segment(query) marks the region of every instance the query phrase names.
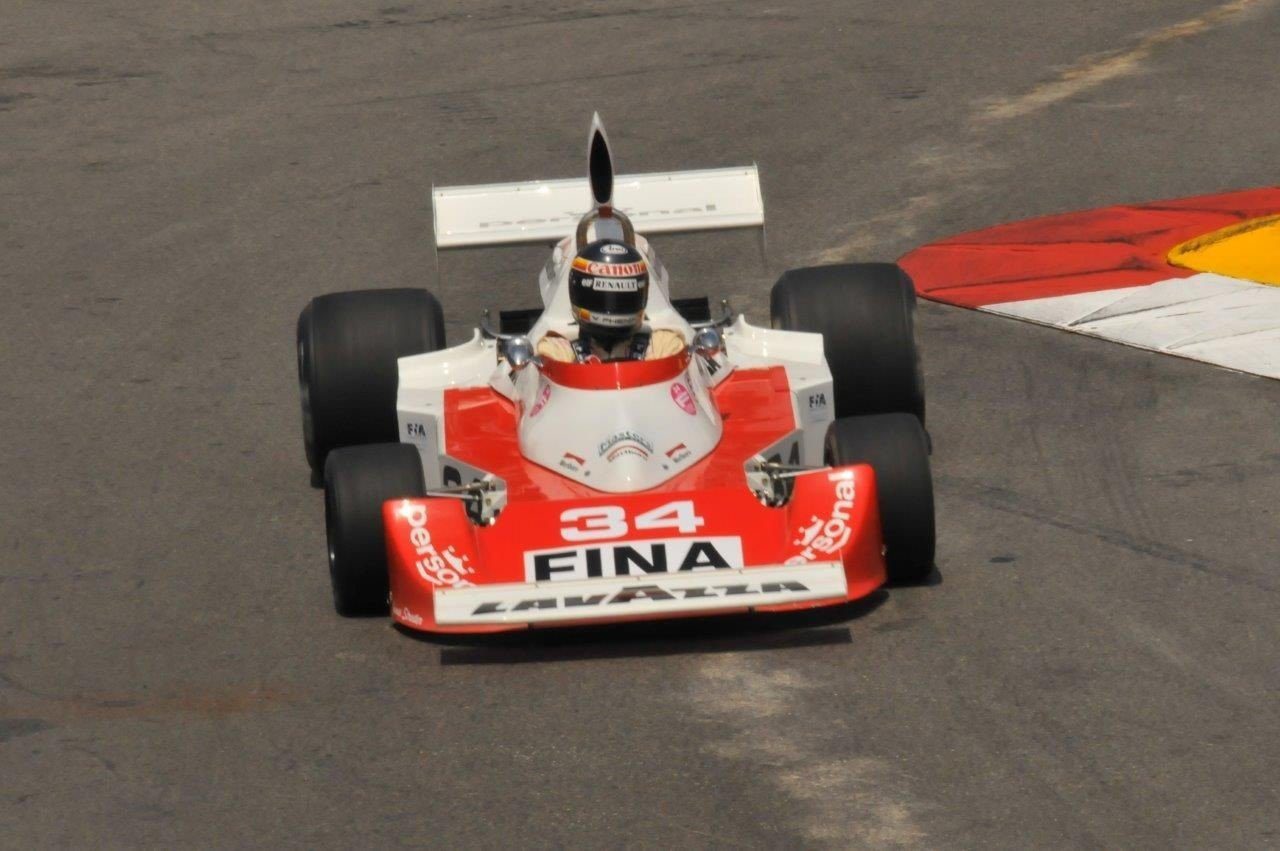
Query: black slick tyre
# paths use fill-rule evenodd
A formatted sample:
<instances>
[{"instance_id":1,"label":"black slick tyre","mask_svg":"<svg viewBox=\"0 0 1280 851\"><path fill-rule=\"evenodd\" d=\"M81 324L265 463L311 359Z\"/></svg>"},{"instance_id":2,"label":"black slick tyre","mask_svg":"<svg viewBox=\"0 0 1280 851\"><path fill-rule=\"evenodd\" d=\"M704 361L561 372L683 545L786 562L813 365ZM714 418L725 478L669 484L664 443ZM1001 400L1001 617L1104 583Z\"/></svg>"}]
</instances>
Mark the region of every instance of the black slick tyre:
<instances>
[{"instance_id":1,"label":"black slick tyre","mask_svg":"<svg viewBox=\"0 0 1280 851\"><path fill-rule=\"evenodd\" d=\"M925 416L924 384L914 335L915 291L909 276L894 263L866 263L810 267L785 271L771 291L771 319L774 328L823 334L825 356L832 373L836 417L898 412L912 414L923 423Z\"/></svg>"},{"instance_id":2,"label":"black slick tyre","mask_svg":"<svg viewBox=\"0 0 1280 851\"><path fill-rule=\"evenodd\" d=\"M919 420L910 414L894 413L837 419L829 426L825 446L825 462L835 465L869 463L875 472L885 555L889 581L896 584L918 583L929 577L933 571L936 539L934 501L927 439Z\"/></svg>"},{"instance_id":3,"label":"black slick tyre","mask_svg":"<svg viewBox=\"0 0 1280 851\"><path fill-rule=\"evenodd\" d=\"M397 440L396 396L398 379L397 358L441 349L445 342L443 312L436 298L423 289L388 289L334 293L314 298L300 314L297 326L297 354L304 443L307 460L317 484L329 451L341 447Z\"/></svg>"},{"instance_id":4,"label":"black slick tyre","mask_svg":"<svg viewBox=\"0 0 1280 851\"><path fill-rule=\"evenodd\" d=\"M330 572L335 608L343 616L385 615L388 611L389 580L382 511L383 502L391 499L420 497L426 492L420 457L416 448L409 444L373 444L337 449L329 453L324 472L326 532Z\"/></svg>"}]
</instances>

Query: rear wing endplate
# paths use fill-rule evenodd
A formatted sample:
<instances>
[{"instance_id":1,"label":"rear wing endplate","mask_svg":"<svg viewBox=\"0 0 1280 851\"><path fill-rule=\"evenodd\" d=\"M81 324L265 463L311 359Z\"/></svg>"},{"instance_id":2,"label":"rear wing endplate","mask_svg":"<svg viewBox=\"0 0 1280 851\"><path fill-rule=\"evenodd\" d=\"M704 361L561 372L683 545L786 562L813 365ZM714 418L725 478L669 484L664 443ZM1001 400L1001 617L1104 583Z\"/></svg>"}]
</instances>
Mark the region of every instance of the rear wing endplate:
<instances>
[{"instance_id":1,"label":"rear wing endplate","mask_svg":"<svg viewBox=\"0 0 1280 851\"><path fill-rule=\"evenodd\" d=\"M594 207L587 178L435 188L432 194L436 247L441 248L554 242L573 233L580 218ZM757 166L742 167L616 176L614 183L614 206L631 218L637 231L650 234L764 226L764 213Z\"/></svg>"}]
</instances>

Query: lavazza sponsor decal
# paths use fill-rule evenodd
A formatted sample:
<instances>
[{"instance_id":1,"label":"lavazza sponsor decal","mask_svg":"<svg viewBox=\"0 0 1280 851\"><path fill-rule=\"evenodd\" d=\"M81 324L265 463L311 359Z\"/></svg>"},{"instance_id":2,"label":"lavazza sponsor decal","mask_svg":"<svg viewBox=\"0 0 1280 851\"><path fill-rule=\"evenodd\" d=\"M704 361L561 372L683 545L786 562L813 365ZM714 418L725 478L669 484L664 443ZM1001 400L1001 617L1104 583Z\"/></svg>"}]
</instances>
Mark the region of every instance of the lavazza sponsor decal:
<instances>
[{"instance_id":1,"label":"lavazza sponsor decal","mask_svg":"<svg viewBox=\"0 0 1280 851\"><path fill-rule=\"evenodd\" d=\"M565 547L525 552L526 581L539 582L673 573L743 567L741 539L737 537L711 537L644 540L577 548Z\"/></svg>"},{"instance_id":2,"label":"lavazza sponsor decal","mask_svg":"<svg viewBox=\"0 0 1280 851\"><path fill-rule=\"evenodd\" d=\"M454 587L473 586L473 582L466 578L474 573L468 556L459 556L451 545L442 551L434 545L430 531L426 528L427 512L425 506L406 502L397 513L410 524L409 539L418 558L414 565L421 578L435 586Z\"/></svg>"},{"instance_id":3,"label":"lavazza sponsor decal","mask_svg":"<svg viewBox=\"0 0 1280 851\"><path fill-rule=\"evenodd\" d=\"M834 500L827 518L812 516L809 523L800 527L793 544L801 548L799 553L783 562L788 565L801 565L817 561L825 561L840 553L851 537L853 530L848 524L850 513L855 501L855 484L852 471L840 471L827 474L827 481L834 483Z\"/></svg>"},{"instance_id":4,"label":"lavazza sponsor decal","mask_svg":"<svg viewBox=\"0 0 1280 851\"><path fill-rule=\"evenodd\" d=\"M751 595L766 594L806 593L811 590L800 580L761 583L747 582L697 586L665 587L659 582L624 587L611 593L546 595L545 590L532 591L527 598L515 601L481 602L471 613L472 617L501 613L540 610L581 610L596 607L613 607L643 601L655 604L701 598L726 599L742 598L742 606L750 605L749 599Z\"/></svg>"}]
</instances>

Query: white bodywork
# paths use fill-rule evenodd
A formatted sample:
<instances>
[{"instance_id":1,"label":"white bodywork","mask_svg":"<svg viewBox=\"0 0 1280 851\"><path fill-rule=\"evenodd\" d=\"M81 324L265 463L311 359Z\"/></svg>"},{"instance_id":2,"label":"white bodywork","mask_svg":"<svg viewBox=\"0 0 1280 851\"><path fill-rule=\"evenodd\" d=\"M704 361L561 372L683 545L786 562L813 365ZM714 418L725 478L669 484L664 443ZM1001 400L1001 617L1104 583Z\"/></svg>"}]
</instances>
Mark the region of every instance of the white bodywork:
<instances>
[{"instance_id":1,"label":"white bodywork","mask_svg":"<svg viewBox=\"0 0 1280 851\"><path fill-rule=\"evenodd\" d=\"M658 485L710 454L722 435L722 422L709 391L710 377L699 358L684 373L672 379L638 387L614 390L578 389L555 384L532 368L524 370L515 381L521 404L518 436L522 454L531 461L604 492L626 492L644 490Z\"/></svg>"},{"instance_id":2,"label":"white bodywork","mask_svg":"<svg viewBox=\"0 0 1280 851\"><path fill-rule=\"evenodd\" d=\"M683 375L668 382L621 390L580 390L553 385L548 381L533 364L514 376L499 355L499 344L477 330L470 341L441 351L400 358L397 408L401 440L419 447L428 487L463 483L486 477L484 472L448 456L444 404L446 389L488 386L520 405L519 443L526 459L604 492L628 492L649 489L674 476L715 450L723 429L710 390L738 367L783 366L791 387L796 430L777 447L761 447L761 454L786 449L786 461L821 466L826 427L833 418L831 375L824 358L822 335L756 327L740 316L722 331L725 349L720 368L712 371L698 354ZM544 310L527 335L535 342L550 330L570 338L577 337L568 299L568 277L575 250L573 234L559 239L540 275L539 288ZM647 322L650 327L678 330L690 342L695 331L670 303L668 273L647 240L637 234L635 242L651 267ZM695 193L707 172L690 172L688 181L668 174L670 184ZM461 193L484 194L485 187L436 190L436 199L462 197ZM694 414L675 400L674 384L682 384L693 398ZM556 224L558 236L573 228L576 217ZM523 183L490 188L500 197ZM628 434L638 438L607 462L611 451L629 441ZM509 233L503 241L524 241ZM682 443L683 452L667 452ZM753 166L751 180L759 193Z\"/></svg>"},{"instance_id":3,"label":"white bodywork","mask_svg":"<svg viewBox=\"0 0 1280 851\"><path fill-rule=\"evenodd\" d=\"M570 234L592 202L587 178L438 188L432 194L436 246L440 248L553 241ZM758 227L764 224L763 204L756 165L745 167L617 176L614 181L615 204L629 215L638 227L649 234L743 227Z\"/></svg>"},{"instance_id":4,"label":"white bodywork","mask_svg":"<svg viewBox=\"0 0 1280 851\"><path fill-rule=\"evenodd\" d=\"M646 586L662 592L633 597L625 593L636 586L633 577L592 578L587 580L499 584L445 588L434 591L435 617L439 624L460 624L547 623L570 620L588 621L626 616L722 611L733 606L728 587L736 582L739 588L752 587L751 607L844 598L848 587L843 563L837 561L798 565L754 566L749 569L719 569L710 577L704 572L646 577ZM545 604L530 610L519 605L533 596ZM595 598L595 606L582 606L582 600ZM701 594L681 593L697 588Z\"/></svg>"}]
</instances>

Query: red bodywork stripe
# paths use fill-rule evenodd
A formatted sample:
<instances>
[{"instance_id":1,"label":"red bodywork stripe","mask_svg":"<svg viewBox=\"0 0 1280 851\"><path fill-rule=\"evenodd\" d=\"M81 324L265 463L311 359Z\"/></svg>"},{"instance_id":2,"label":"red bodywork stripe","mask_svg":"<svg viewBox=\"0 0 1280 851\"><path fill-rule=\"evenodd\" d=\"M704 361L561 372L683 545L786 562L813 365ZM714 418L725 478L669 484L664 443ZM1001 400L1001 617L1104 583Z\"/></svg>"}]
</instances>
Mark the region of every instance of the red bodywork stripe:
<instances>
[{"instance_id":1,"label":"red bodywork stripe","mask_svg":"<svg viewBox=\"0 0 1280 851\"><path fill-rule=\"evenodd\" d=\"M676 355L652 360L631 360L596 363L581 363L558 361L548 358L543 360L541 373L552 382L561 386L577 389L624 389L645 386L671 380L682 374L689 364L690 356L687 350Z\"/></svg>"}]
</instances>

